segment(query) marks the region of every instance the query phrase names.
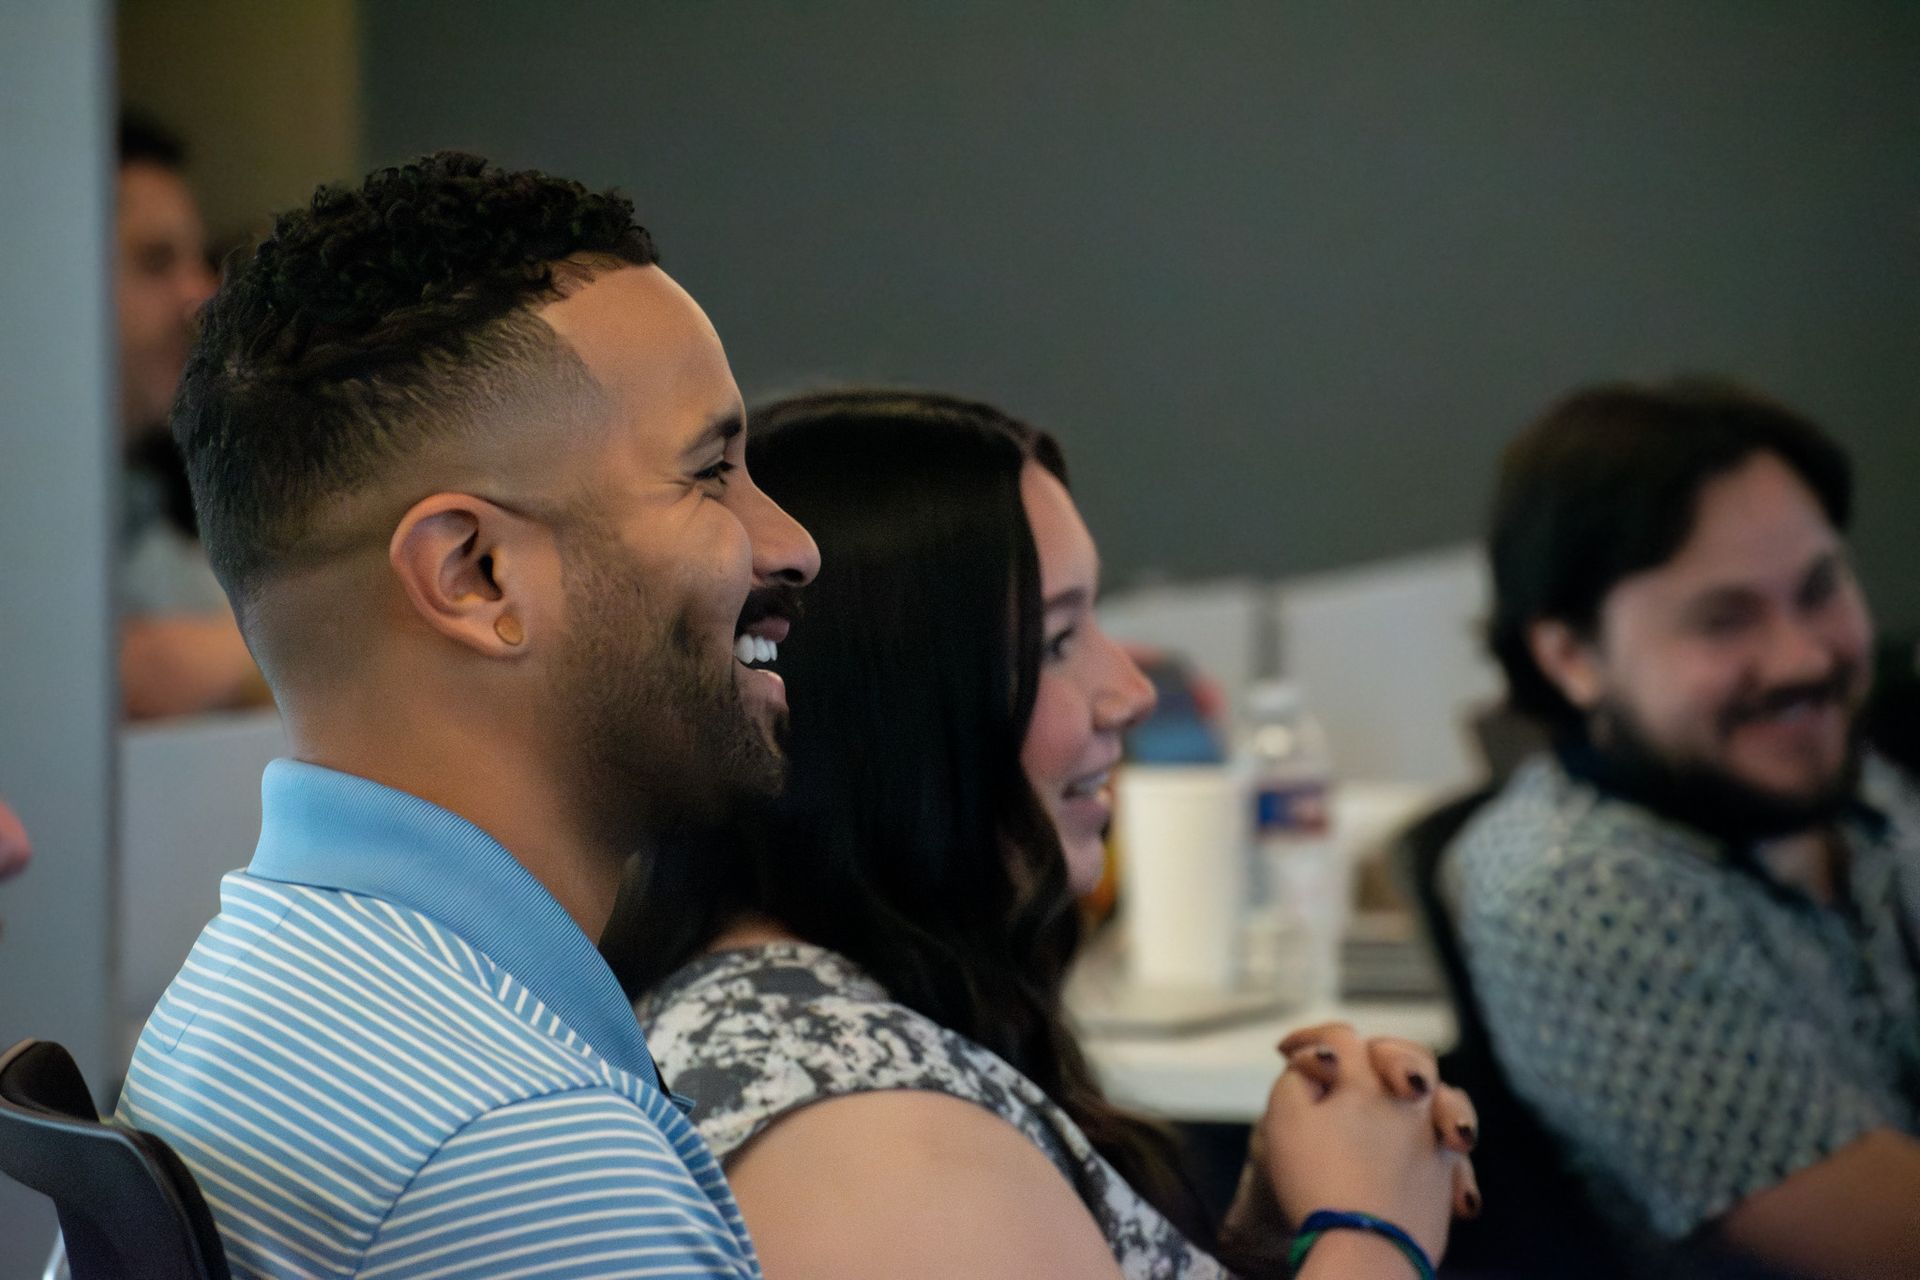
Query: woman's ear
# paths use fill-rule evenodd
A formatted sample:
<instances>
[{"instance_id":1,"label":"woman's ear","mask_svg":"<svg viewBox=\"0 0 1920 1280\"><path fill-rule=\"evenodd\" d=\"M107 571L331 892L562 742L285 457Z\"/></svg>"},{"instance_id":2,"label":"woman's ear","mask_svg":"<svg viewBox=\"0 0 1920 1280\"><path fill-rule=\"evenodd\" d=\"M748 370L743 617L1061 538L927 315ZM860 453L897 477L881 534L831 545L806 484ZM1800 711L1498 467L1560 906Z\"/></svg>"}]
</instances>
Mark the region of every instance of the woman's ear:
<instances>
[{"instance_id":1,"label":"woman's ear","mask_svg":"<svg viewBox=\"0 0 1920 1280\"><path fill-rule=\"evenodd\" d=\"M1527 631L1528 646L1535 663L1566 699L1582 712L1590 711L1600 700L1604 688L1599 656L1594 645L1567 622L1557 619L1539 619L1530 624Z\"/></svg>"},{"instance_id":2,"label":"woman's ear","mask_svg":"<svg viewBox=\"0 0 1920 1280\"><path fill-rule=\"evenodd\" d=\"M464 494L441 493L421 500L404 513L389 543L389 560L412 606L424 622L446 637L490 658L515 658L529 651L537 638L535 620L538 609L531 574L524 571L533 559L534 524L489 501Z\"/></svg>"}]
</instances>

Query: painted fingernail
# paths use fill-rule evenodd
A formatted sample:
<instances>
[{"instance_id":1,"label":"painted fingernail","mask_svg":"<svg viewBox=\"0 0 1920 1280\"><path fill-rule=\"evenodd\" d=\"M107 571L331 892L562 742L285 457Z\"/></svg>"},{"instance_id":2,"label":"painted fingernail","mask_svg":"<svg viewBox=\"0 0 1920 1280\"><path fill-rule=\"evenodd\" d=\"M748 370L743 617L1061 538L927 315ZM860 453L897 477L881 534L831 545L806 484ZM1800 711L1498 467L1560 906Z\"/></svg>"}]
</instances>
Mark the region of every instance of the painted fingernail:
<instances>
[{"instance_id":1,"label":"painted fingernail","mask_svg":"<svg viewBox=\"0 0 1920 1280\"><path fill-rule=\"evenodd\" d=\"M1429 1092L1430 1084L1424 1074L1417 1072L1409 1072L1407 1079L1410 1086L1417 1095L1424 1096Z\"/></svg>"}]
</instances>

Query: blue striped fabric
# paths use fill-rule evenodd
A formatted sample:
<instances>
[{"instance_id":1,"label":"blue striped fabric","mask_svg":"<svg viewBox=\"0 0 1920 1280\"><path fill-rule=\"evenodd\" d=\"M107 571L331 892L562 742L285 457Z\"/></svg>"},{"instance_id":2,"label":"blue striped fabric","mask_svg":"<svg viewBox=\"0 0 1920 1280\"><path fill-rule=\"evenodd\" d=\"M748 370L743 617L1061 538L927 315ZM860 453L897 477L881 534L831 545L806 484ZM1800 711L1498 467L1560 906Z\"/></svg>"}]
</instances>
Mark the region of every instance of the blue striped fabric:
<instances>
[{"instance_id":1,"label":"blue striped fabric","mask_svg":"<svg viewBox=\"0 0 1920 1280\"><path fill-rule=\"evenodd\" d=\"M278 760L265 779L266 823L252 867L224 878L220 909L143 1030L120 1103L119 1118L167 1139L192 1170L213 1209L235 1276L488 1277L758 1277L760 1268L717 1164L660 1083L630 1010L597 952L550 895L495 841L447 811L359 778Z\"/></svg>"}]
</instances>

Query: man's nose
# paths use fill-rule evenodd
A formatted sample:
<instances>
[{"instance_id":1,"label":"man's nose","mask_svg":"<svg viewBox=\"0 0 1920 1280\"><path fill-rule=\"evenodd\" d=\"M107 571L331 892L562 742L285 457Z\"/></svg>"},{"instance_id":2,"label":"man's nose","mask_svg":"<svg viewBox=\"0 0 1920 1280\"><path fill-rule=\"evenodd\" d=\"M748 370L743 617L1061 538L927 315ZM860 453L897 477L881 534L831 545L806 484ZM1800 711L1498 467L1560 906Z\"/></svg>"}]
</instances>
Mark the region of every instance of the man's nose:
<instances>
[{"instance_id":1,"label":"man's nose","mask_svg":"<svg viewBox=\"0 0 1920 1280\"><path fill-rule=\"evenodd\" d=\"M183 311L189 319L210 299L217 289L218 281L211 269L197 259L190 259L179 274L178 292Z\"/></svg>"},{"instance_id":2,"label":"man's nose","mask_svg":"<svg viewBox=\"0 0 1920 1280\"><path fill-rule=\"evenodd\" d=\"M1798 618L1782 618L1769 628L1762 660L1762 676L1769 685L1793 684L1824 679L1832 673L1837 660L1831 647L1817 630Z\"/></svg>"},{"instance_id":3,"label":"man's nose","mask_svg":"<svg viewBox=\"0 0 1920 1280\"><path fill-rule=\"evenodd\" d=\"M753 516L747 527L753 548L753 566L756 579L765 582L777 582L793 586L804 586L816 577L820 566L820 552L810 533L768 496L756 488Z\"/></svg>"}]
</instances>

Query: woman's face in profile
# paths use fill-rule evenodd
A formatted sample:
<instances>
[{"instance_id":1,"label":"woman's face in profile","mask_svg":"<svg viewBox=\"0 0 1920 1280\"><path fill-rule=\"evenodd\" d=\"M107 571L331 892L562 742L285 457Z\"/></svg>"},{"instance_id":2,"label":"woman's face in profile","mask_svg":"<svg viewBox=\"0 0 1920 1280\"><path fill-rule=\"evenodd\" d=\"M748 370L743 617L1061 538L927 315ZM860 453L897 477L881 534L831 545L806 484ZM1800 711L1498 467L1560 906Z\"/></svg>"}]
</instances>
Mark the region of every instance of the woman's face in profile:
<instances>
[{"instance_id":1,"label":"woman's face in profile","mask_svg":"<svg viewBox=\"0 0 1920 1280\"><path fill-rule=\"evenodd\" d=\"M1130 657L1101 630L1095 615L1099 575L1098 551L1065 486L1042 466L1029 462L1021 476L1022 499L1038 556L1042 603L1042 651L1036 701L1021 752L1023 770L1058 831L1073 892L1082 895L1098 884L1104 864L1104 834L1112 813L1112 773L1121 758L1123 731L1151 710L1155 697L1151 684Z\"/></svg>"}]
</instances>

